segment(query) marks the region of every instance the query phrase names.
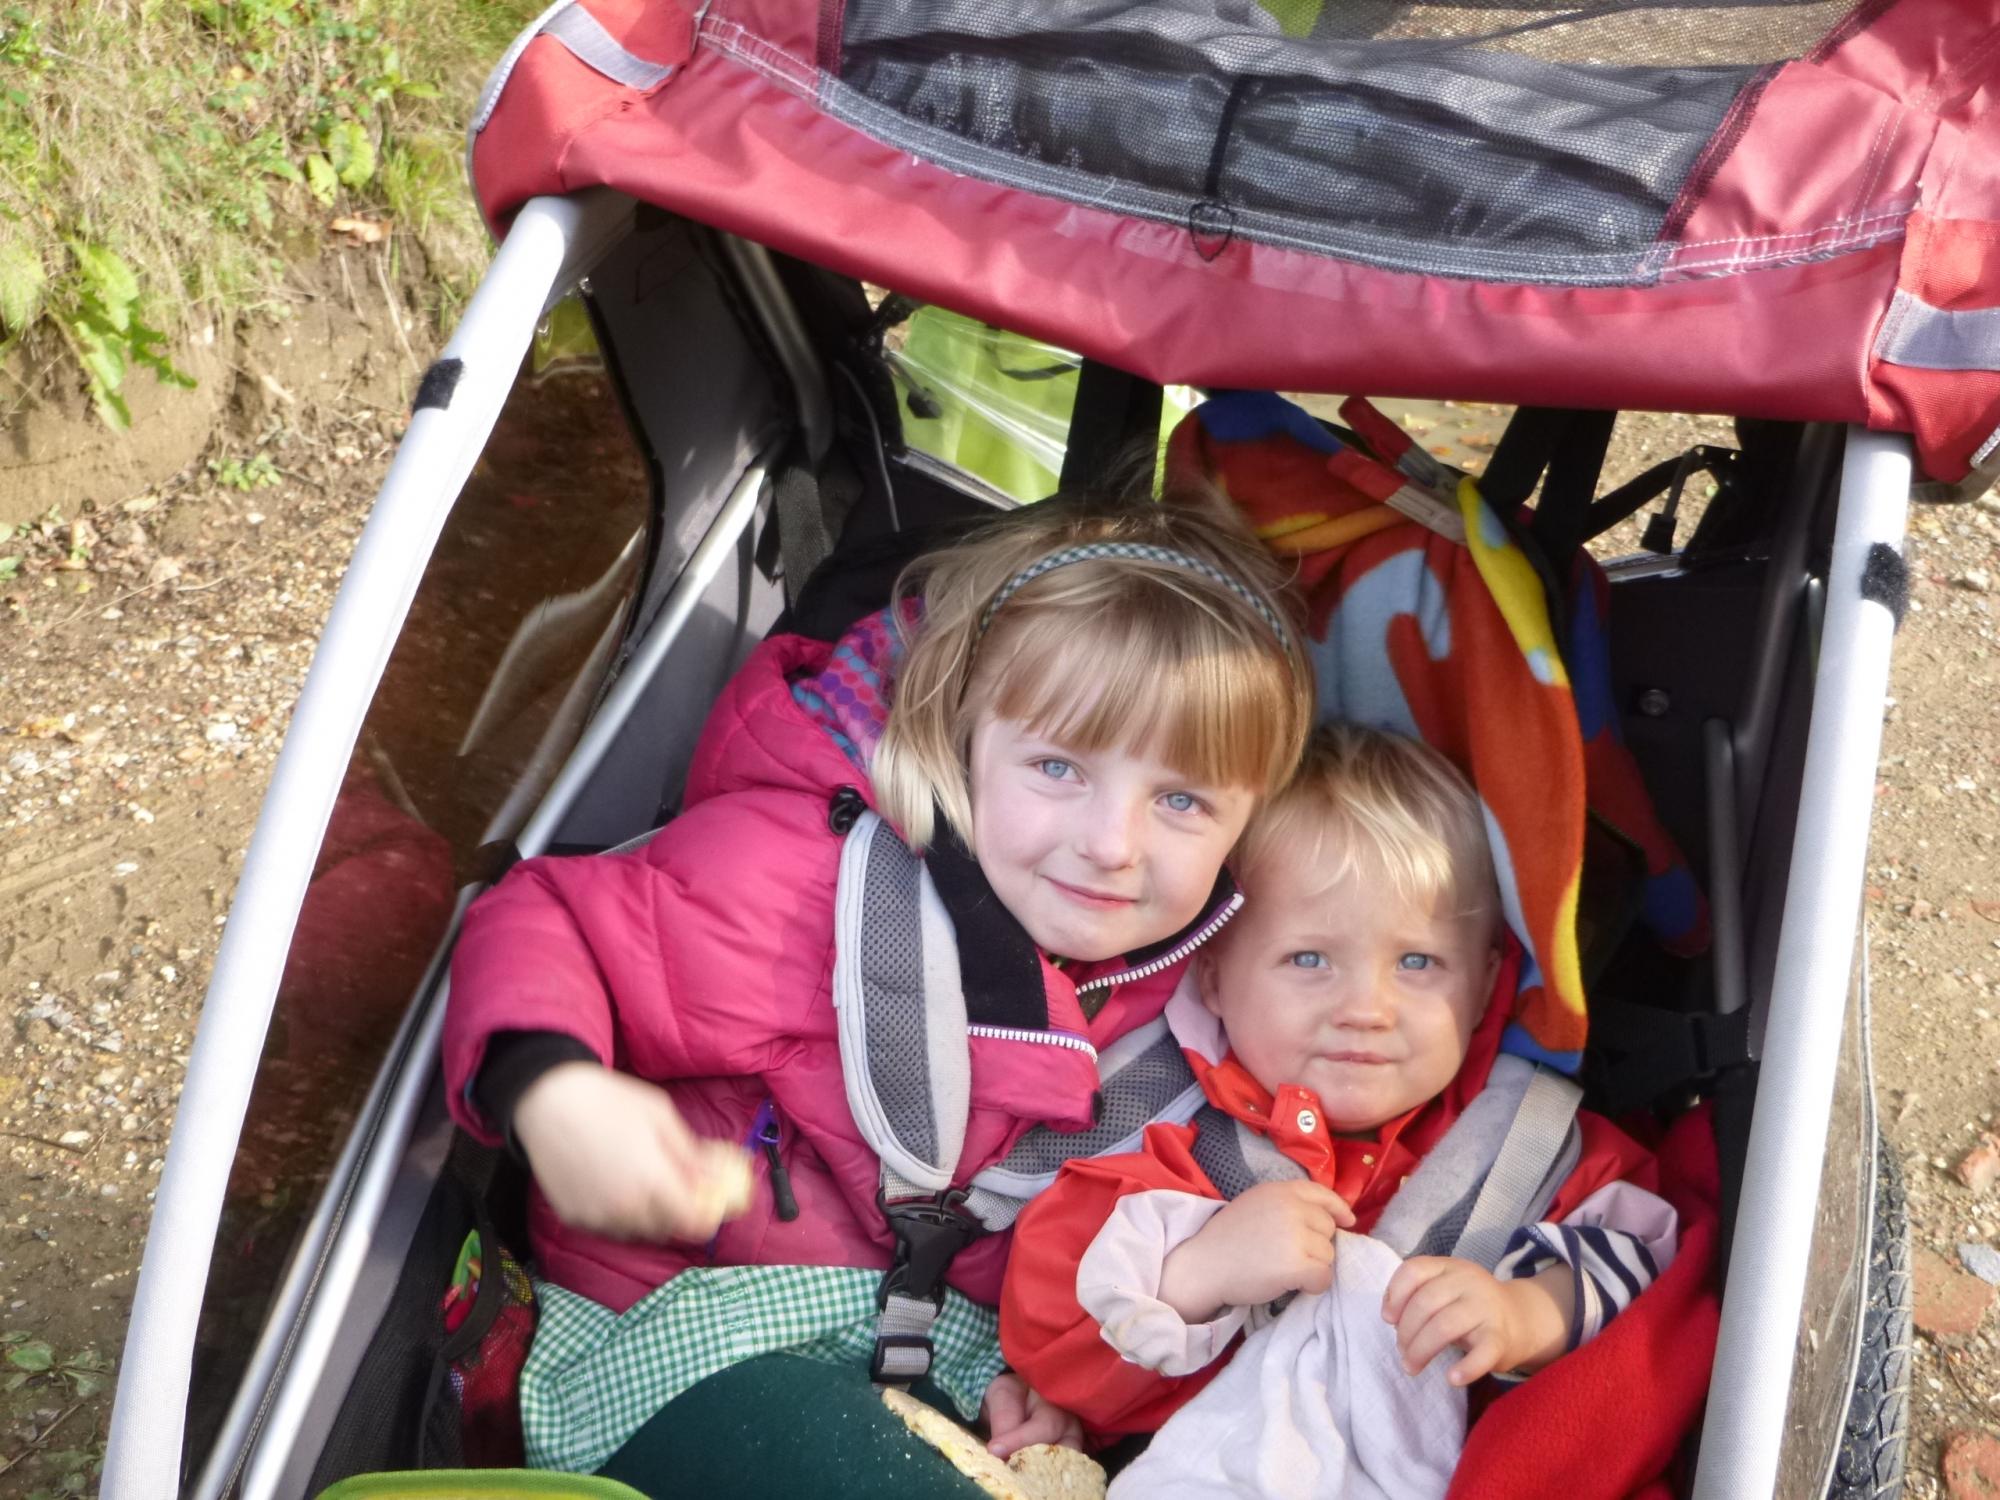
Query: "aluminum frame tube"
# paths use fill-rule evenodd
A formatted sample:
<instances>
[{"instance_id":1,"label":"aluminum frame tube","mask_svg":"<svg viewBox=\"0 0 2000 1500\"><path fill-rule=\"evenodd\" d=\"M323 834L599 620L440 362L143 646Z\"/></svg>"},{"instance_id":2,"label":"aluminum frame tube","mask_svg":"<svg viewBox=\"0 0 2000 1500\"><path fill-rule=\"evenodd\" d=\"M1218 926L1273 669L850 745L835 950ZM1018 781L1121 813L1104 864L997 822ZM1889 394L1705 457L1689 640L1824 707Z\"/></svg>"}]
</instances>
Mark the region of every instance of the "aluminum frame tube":
<instances>
[{"instance_id":1,"label":"aluminum frame tube","mask_svg":"<svg viewBox=\"0 0 2000 1500\"><path fill-rule=\"evenodd\" d=\"M177 1492L192 1353L217 1222L294 926L344 771L365 714L443 525L506 399L551 287L576 267L578 244L596 241L606 219L630 214L629 201L602 191L567 199L542 198L525 205L442 356L463 361L449 405L416 410L339 590L266 794L221 943L181 1095L135 1294L109 1436L101 1494L108 1500L154 1500Z\"/></svg>"},{"instance_id":2,"label":"aluminum frame tube","mask_svg":"<svg viewBox=\"0 0 2000 1500\"><path fill-rule=\"evenodd\" d=\"M1900 545L1909 505L1911 462L1908 439L1848 429L1830 565L1826 620L1820 648L1800 795L1802 812L1793 846L1747 1159L1694 1491L1699 1500L1772 1495L1785 1428L1791 1369L1806 1283L1830 1108L1856 943L1885 690L1896 622L1887 607L1862 597L1861 584L1871 547Z\"/></svg>"},{"instance_id":3,"label":"aluminum frame tube","mask_svg":"<svg viewBox=\"0 0 2000 1500\"><path fill-rule=\"evenodd\" d=\"M1828 423L1809 427L1801 442L1791 488L1792 498L1770 557L1754 635L1752 668L1733 739L1739 843L1736 853L1739 869L1749 854L1748 842L1755 830L1791 643L1800 618L1799 601L1806 582L1807 552L1820 499L1832 478L1840 429Z\"/></svg>"},{"instance_id":4,"label":"aluminum frame tube","mask_svg":"<svg viewBox=\"0 0 2000 1500\"><path fill-rule=\"evenodd\" d=\"M448 983L443 977L425 1000L415 1039L387 1093L383 1123L377 1130L316 1283L300 1329L244 1472L241 1500L265 1500L283 1493L294 1440L311 1405L320 1395L320 1378L339 1335L375 1229L408 1147L423 1097L435 1078ZM776 456L774 449L760 456L737 481L670 590L649 631L593 717L570 758L515 843L525 858L543 850L638 702L684 626L750 526Z\"/></svg>"},{"instance_id":5,"label":"aluminum frame tube","mask_svg":"<svg viewBox=\"0 0 2000 1500\"><path fill-rule=\"evenodd\" d=\"M1710 859L1708 886L1717 1013L1736 1013L1747 1004L1747 970L1742 925L1742 884L1736 800L1737 782L1731 728L1725 719L1711 718L1703 724Z\"/></svg>"},{"instance_id":6,"label":"aluminum frame tube","mask_svg":"<svg viewBox=\"0 0 2000 1500\"><path fill-rule=\"evenodd\" d=\"M791 383L808 456L815 464L827 451L833 441L833 411L830 391L802 319L780 280L769 251L762 245L729 234L721 237L722 250L750 302Z\"/></svg>"}]
</instances>

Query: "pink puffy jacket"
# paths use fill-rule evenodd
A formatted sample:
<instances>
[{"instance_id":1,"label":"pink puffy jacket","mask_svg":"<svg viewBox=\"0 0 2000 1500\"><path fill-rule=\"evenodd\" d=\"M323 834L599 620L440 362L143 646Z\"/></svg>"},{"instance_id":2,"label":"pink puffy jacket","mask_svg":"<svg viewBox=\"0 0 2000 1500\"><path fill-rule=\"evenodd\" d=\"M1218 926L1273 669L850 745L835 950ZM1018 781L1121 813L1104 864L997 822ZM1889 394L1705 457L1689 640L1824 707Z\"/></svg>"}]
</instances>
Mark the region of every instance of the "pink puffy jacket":
<instances>
[{"instance_id":1,"label":"pink puffy jacket","mask_svg":"<svg viewBox=\"0 0 2000 1500\"><path fill-rule=\"evenodd\" d=\"M764 1153L754 1156L759 1188L750 1213L724 1226L714 1245L619 1242L563 1225L538 1192L530 1202L531 1246L545 1277L620 1312L691 1264L817 1264L887 1267L893 1244L876 1202L879 1163L856 1129L846 1101L831 995L835 890L842 839L829 827L829 802L842 787L872 791L830 736L793 702L790 681L823 668L832 648L794 636L767 641L728 685L706 724L687 782L684 812L643 848L620 856L527 859L470 908L454 958L443 1051L451 1107L459 1124L489 1145L498 1137L469 1101L489 1038L502 1031L559 1032L580 1039L606 1064L665 1086L695 1132L747 1143L761 1105L775 1106L781 1155L801 1212L789 1223L776 1217ZM1097 1075L1093 1057L1073 1047L975 1036L971 1044L971 1107L958 1181L999 1159L1033 1123L1078 1131L1091 1124ZM1042 963L1050 1030L1086 1035L1097 1049L1160 1014L1181 973L1180 963L1114 988L1094 1019L1085 1020L1073 986L1122 967L1115 962L1061 971ZM997 1303L1009 1234L978 1240L954 1261L949 1282L981 1303Z\"/></svg>"}]
</instances>

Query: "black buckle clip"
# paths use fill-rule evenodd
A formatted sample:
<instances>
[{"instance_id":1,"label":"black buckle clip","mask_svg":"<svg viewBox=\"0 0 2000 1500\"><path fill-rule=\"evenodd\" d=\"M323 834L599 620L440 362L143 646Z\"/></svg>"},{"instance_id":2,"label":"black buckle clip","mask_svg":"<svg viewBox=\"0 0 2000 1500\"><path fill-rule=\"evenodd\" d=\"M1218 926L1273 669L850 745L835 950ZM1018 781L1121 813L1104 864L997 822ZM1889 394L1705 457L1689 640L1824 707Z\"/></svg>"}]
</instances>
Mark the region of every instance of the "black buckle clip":
<instances>
[{"instance_id":1,"label":"black buckle clip","mask_svg":"<svg viewBox=\"0 0 2000 1500\"><path fill-rule=\"evenodd\" d=\"M954 1256L986 1231L978 1220L960 1211L969 1194L966 1189L947 1189L931 1197L887 1202L885 1194L878 1189L877 1202L897 1242L894 1257L877 1288L877 1311L886 1310L891 1295L928 1302L940 1312L945 1299L945 1278ZM923 1333L878 1333L871 1360L870 1379L877 1383L905 1383L928 1374L934 1352L927 1328ZM897 1361L894 1373L886 1368L894 1352L920 1351L922 1368L912 1369L908 1360Z\"/></svg>"},{"instance_id":2,"label":"black buckle clip","mask_svg":"<svg viewBox=\"0 0 2000 1500\"><path fill-rule=\"evenodd\" d=\"M878 1311L892 1294L928 1300L941 1309L944 1299L946 1271L957 1254L987 1231L979 1221L960 1211L970 1192L965 1188L944 1189L932 1197L902 1200L891 1204L879 1189L876 1200L896 1240L895 1257L878 1286Z\"/></svg>"}]
</instances>

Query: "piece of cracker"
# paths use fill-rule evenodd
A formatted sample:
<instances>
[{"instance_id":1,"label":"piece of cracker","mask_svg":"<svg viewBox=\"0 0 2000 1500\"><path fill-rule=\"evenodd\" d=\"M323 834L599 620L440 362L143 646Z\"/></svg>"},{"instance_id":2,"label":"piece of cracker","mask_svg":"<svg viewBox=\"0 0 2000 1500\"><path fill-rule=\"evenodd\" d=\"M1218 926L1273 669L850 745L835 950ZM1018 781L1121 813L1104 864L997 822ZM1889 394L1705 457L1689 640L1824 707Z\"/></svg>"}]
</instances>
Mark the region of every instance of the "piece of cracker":
<instances>
[{"instance_id":1,"label":"piece of cracker","mask_svg":"<svg viewBox=\"0 0 2000 1500\"><path fill-rule=\"evenodd\" d=\"M1085 1454L1075 1449L1058 1445L1038 1444L1017 1451L1006 1460L1022 1488L1036 1500L1104 1500L1107 1490L1107 1474L1101 1466Z\"/></svg>"},{"instance_id":2,"label":"piece of cracker","mask_svg":"<svg viewBox=\"0 0 2000 1500\"><path fill-rule=\"evenodd\" d=\"M1017 1451L1005 1464L989 1452L977 1435L895 1386L882 1389L883 1402L914 1432L995 1500L1102 1500L1108 1483L1103 1468L1081 1452L1053 1445L1037 1445Z\"/></svg>"},{"instance_id":3,"label":"piece of cracker","mask_svg":"<svg viewBox=\"0 0 2000 1500\"><path fill-rule=\"evenodd\" d=\"M1007 1465L989 1452L975 1434L897 1387L884 1387L881 1393L884 1402L912 1432L939 1451L953 1466L997 1500L1031 1500Z\"/></svg>"}]
</instances>

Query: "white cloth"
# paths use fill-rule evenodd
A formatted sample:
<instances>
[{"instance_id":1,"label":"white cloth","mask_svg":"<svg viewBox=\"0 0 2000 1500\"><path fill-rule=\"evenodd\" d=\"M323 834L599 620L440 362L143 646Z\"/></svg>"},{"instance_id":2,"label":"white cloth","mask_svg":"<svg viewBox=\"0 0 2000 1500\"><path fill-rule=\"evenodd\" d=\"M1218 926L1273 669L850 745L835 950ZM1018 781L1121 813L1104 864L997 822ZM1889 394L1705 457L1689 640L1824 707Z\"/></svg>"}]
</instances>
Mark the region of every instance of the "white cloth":
<instances>
[{"instance_id":1,"label":"white cloth","mask_svg":"<svg viewBox=\"0 0 2000 1500\"><path fill-rule=\"evenodd\" d=\"M1382 1319L1383 1292L1402 1260L1392 1249L1365 1236L1342 1232L1337 1236L1334 1285L1328 1293L1296 1296L1274 1320L1234 1308L1214 1323L1188 1328L1177 1346L1168 1325L1179 1317L1148 1294L1121 1300L1101 1281L1085 1288L1090 1269L1079 1272L1079 1296L1099 1318L1113 1347L1145 1351L1164 1374L1200 1367L1203 1350L1225 1348L1238 1326L1261 1321L1215 1380L1166 1422L1145 1452L1112 1482L1110 1500L1209 1500L1250 1496L1273 1500L1424 1500L1444 1496L1464 1441L1466 1394L1445 1379L1457 1353L1448 1350L1414 1378L1402 1370L1393 1328ZM1175 1206L1133 1201L1192 1196L1153 1191L1126 1196L1136 1218L1169 1219ZM1106 1237L1101 1235L1084 1262L1087 1269ZM1111 1311L1115 1325L1092 1301Z\"/></svg>"}]
</instances>

